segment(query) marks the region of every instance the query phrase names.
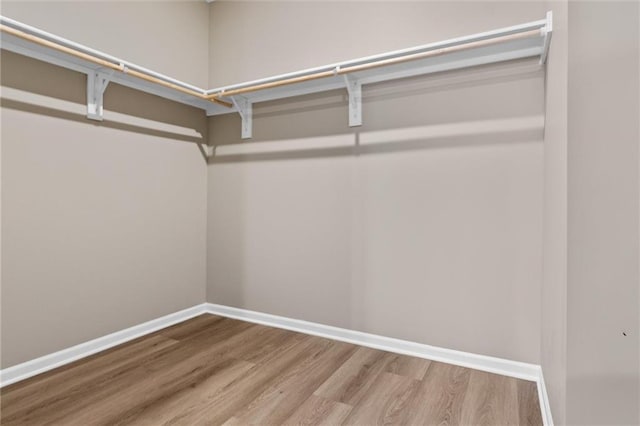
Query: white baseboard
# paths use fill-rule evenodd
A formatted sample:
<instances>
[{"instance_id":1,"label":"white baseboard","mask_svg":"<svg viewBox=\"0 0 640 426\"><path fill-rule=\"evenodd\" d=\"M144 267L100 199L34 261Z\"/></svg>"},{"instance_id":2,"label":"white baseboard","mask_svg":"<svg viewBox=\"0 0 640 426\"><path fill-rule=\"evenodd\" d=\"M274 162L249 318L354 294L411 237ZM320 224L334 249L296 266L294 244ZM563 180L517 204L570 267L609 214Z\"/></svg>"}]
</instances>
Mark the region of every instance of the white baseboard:
<instances>
[{"instance_id":1,"label":"white baseboard","mask_svg":"<svg viewBox=\"0 0 640 426\"><path fill-rule=\"evenodd\" d=\"M203 313L208 313L264 325L322 337L391 352L433 360L488 372L536 382L543 421L545 426L553 426L549 403L541 368L537 365L437 347L383 336L248 310L209 303L205 303L104 336L0 371L0 388L61 366L199 315Z\"/></svg>"},{"instance_id":2,"label":"white baseboard","mask_svg":"<svg viewBox=\"0 0 640 426\"><path fill-rule=\"evenodd\" d=\"M542 370L540 366L539 378L537 381L537 388L539 399L540 407L543 419L544 425L547 426L547 425L552 426L554 425L552 415L550 404Z\"/></svg>"},{"instance_id":3,"label":"white baseboard","mask_svg":"<svg viewBox=\"0 0 640 426\"><path fill-rule=\"evenodd\" d=\"M448 349L372 334L310 322L237 308L207 303L207 311L214 314L246 321L332 339L391 352L433 360L531 381L537 381L540 367L536 365Z\"/></svg>"},{"instance_id":4,"label":"white baseboard","mask_svg":"<svg viewBox=\"0 0 640 426\"><path fill-rule=\"evenodd\" d=\"M553 426L548 400L541 369L539 365L520 362L443 348L367 333L331 326L238 308L215 304L207 303L207 312L213 314L245 321L322 337L377 349L456 365L502 375L536 382L543 421L545 426Z\"/></svg>"},{"instance_id":5,"label":"white baseboard","mask_svg":"<svg viewBox=\"0 0 640 426\"><path fill-rule=\"evenodd\" d=\"M0 370L0 388L5 386L23 380L83 358L126 342L207 312L207 304L201 304L122 330L77 345L14 366Z\"/></svg>"}]
</instances>

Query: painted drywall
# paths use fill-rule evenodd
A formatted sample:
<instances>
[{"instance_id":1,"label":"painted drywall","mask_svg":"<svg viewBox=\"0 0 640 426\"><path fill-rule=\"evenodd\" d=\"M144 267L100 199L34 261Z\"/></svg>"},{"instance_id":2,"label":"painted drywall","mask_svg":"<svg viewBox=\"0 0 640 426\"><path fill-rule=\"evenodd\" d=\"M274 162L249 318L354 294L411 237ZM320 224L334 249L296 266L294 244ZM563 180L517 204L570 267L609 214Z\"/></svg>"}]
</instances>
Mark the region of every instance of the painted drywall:
<instances>
[{"instance_id":1,"label":"painted drywall","mask_svg":"<svg viewBox=\"0 0 640 426\"><path fill-rule=\"evenodd\" d=\"M4 16L23 22L167 75L203 88L208 86L208 5L196 0L149 1L73 1L2 1L0 10Z\"/></svg>"},{"instance_id":2,"label":"painted drywall","mask_svg":"<svg viewBox=\"0 0 640 426\"><path fill-rule=\"evenodd\" d=\"M206 164L198 145L206 136L206 119L201 111L112 84L105 92L105 121L101 123L86 120L86 76L4 51L2 55L2 289L2 369L205 301ZM69 37L186 80L206 84L208 18L206 3L76 2L2 2L2 14Z\"/></svg>"},{"instance_id":3,"label":"painted drywall","mask_svg":"<svg viewBox=\"0 0 640 426\"><path fill-rule=\"evenodd\" d=\"M553 36L546 69L545 94L544 172L544 218L543 241L543 277L541 291L541 364L555 424L565 424L566 414L566 391L567 275L568 238L567 221L567 174L568 160L567 156L568 144L567 124L568 35L569 31L568 12L568 1L551 1L548 6L553 13Z\"/></svg>"},{"instance_id":4,"label":"painted drywall","mask_svg":"<svg viewBox=\"0 0 640 426\"><path fill-rule=\"evenodd\" d=\"M208 169L208 301L313 321L451 348L535 363L540 363L540 290L542 270L544 75L536 62L526 61L367 87L364 92L364 126L349 130L345 94L341 91L254 106L254 140L241 143L239 119L233 115L212 118L209 137L217 152ZM220 85L495 28L544 18L545 3L446 3L218 2L211 4L211 84Z\"/></svg>"},{"instance_id":5,"label":"painted drywall","mask_svg":"<svg viewBox=\"0 0 640 426\"><path fill-rule=\"evenodd\" d=\"M215 87L256 79L355 58L404 48L510 25L544 18L547 7L544 2L464 1L338 1L334 2L314 1L297 2L285 1L221 1L210 4L210 86Z\"/></svg>"},{"instance_id":6,"label":"painted drywall","mask_svg":"<svg viewBox=\"0 0 640 426\"><path fill-rule=\"evenodd\" d=\"M569 2L570 25L568 57L569 75L568 86L569 102L568 109L569 219L567 371L567 424L639 424L640 381L639 368L640 354L639 325L640 293L638 221L639 185L638 160L640 137L640 33L639 4L635 2Z\"/></svg>"}]
</instances>

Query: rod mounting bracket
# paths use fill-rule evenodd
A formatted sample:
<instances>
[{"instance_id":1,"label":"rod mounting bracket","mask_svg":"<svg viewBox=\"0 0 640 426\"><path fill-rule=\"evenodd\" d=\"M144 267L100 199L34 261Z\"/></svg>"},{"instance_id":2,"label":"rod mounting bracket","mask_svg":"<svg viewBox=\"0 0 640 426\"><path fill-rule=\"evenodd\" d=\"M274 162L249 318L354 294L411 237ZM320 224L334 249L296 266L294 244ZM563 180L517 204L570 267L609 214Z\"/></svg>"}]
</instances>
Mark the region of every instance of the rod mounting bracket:
<instances>
[{"instance_id":1,"label":"rod mounting bracket","mask_svg":"<svg viewBox=\"0 0 640 426\"><path fill-rule=\"evenodd\" d=\"M94 71L87 74L87 118L98 121L103 121L103 95L110 81L113 71L110 72Z\"/></svg>"},{"instance_id":2,"label":"rod mounting bracket","mask_svg":"<svg viewBox=\"0 0 640 426\"><path fill-rule=\"evenodd\" d=\"M361 82L352 76L346 75L343 75L348 93L349 101L349 127L362 126L362 93Z\"/></svg>"},{"instance_id":3,"label":"rod mounting bracket","mask_svg":"<svg viewBox=\"0 0 640 426\"><path fill-rule=\"evenodd\" d=\"M552 11L548 11L546 15L546 22L545 26L541 28L541 32L544 38L543 41L543 48L539 61L539 65L544 65L547 59L550 44L553 30L553 15Z\"/></svg>"},{"instance_id":4,"label":"rod mounting bracket","mask_svg":"<svg viewBox=\"0 0 640 426\"><path fill-rule=\"evenodd\" d=\"M241 125L241 139L248 139L252 138L252 104L250 100L245 97L241 96L235 96L231 98L232 102L241 117L242 124Z\"/></svg>"}]
</instances>

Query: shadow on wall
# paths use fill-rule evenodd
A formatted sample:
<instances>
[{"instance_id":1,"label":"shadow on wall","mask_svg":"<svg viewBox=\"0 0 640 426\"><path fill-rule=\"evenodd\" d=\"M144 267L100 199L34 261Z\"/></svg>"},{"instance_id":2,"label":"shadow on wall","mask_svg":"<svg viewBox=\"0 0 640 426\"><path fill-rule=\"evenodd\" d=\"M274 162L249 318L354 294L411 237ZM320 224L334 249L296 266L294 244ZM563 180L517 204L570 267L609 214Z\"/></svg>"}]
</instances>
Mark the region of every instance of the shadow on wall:
<instances>
[{"instance_id":1,"label":"shadow on wall","mask_svg":"<svg viewBox=\"0 0 640 426\"><path fill-rule=\"evenodd\" d=\"M78 122L97 127L102 127L166 138L171 140L195 143L206 158L202 144L206 143L207 132L206 117L201 110L112 83L110 83L104 95L104 121L89 120L86 116L86 75L49 64L11 52L3 50L1 54L1 80L2 88L1 107Z\"/></svg>"},{"instance_id":2,"label":"shadow on wall","mask_svg":"<svg viewBox=\"0 0 640 426\"><path fill-rule=\"evenodd\" d=\"M442 73L427 77L417 77L366 86L363 92L363 127L348 128L348 103L346 91L340 90L263 103L254 106L253 139L240 140L240 117L236 114L217 116L210 121L210 143L214 148L214 156L209 160L210 164L249 161L260 161L373 154L412 150L521 143L541 141L545 118L538 109L526 110L495 107L495 103L507 100L498 98L519 96L504 89L515 81L530 80L533 84L543 76L543 69L534 61L525 60L509 63L477 67L473 69ZM487 99L492 86L496 87L497 99ZM447 98L458 100L451 103Z\"/></svg>"},{"instance_id":3,"label":"shadow on wall","mask_svg":"<svg viewBox=\"0 0 640 426\"><path fill-rule=\"evenodd\" d=\"M240 121L236 113L211 118L208 136L216 151L208 169L208 301L455 349L535 363L539 362L539 307L544 105L543 71L536 62L520 61L364 87L363 127L349 129L346 93L342 90L258 104L254 108L253 139L240 140Z\"/></svg>"}]
</instances>

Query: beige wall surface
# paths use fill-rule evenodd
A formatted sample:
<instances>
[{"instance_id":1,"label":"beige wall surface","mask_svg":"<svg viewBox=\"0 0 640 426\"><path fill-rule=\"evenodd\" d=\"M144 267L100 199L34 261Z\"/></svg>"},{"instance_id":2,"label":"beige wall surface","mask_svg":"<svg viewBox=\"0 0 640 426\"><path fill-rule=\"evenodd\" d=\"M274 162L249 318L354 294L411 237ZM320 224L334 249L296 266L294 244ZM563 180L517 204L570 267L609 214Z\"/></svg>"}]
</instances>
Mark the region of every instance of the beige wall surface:
<instances>
[{"instance_id":1,"label":"beige wall surface","mask_svg":"<svg viewBox=\"0 0 640 426\"><path fill-rule=\"evenodd\" d=\"M364 91L364 127L348 129L345 93L341 91L258 105L254 108L254 139L240 144L239 118L233 115L212 118L209 139L218 148L208 171L208 301L392 336L440 346L535 363L540 363L540 288L542 269L543 132L544 82L542 70L533 62L526 61L367 87ZM546 10L544 3L345 3L271 3L221 2L211 6L212 84L228 83L441 39L543 18Z\"/></svg>"},{"instance_id":2,"label":"beige wall surface","mask_svg":"<svg viewBox=\"0 0 640 426\"><path fill-rule=\"evenodd\" d=\"M206 137L206 118L199 110L111 84L105 92L105 120L100 123L86 119L86 76L4 51L2 55L2 120L1 124L2 180L2 369L205 301L206 163L197 145ZM206 81L206 72L192 70L206 51L207 40L189 45L164 45L162 51L150 49L150 41L187 32L208 33L206 18L199 20L202 5L194 3L175 4L156 2L149 6L134 2L51 4L3 2L3 14L96 45L110 52L187 79ZM169 15L179 17L170 28L164 28L155 21L166 21ZM187 63L180 65L171 58L183 58ZM135 15L139 18L135 29L130 25Z\"/></svg>"},{"instance_id":3,"label":"beige wall surface","mask_svg":"<svg viewBox=\"0 0 640 426\"><path fill-rule=\"evenodd\" d=\"M183 81L204 88L208 87L208 43L209 27L208 6L204 1L192 0L153 1L148 0L88 1L4 1L0 5L2 15L55 34Z\"/></svg>"},{"instance_id":4,"label":"beige wall surface","mask_svg":"<svg viewBox=\"0 0 640 426\"><path fill-rule=\"evenodd\" d=\"M541 364L555 424L565 424L566 412L566 376L567 290L567 236L567 182L568 118L567 114L568 100L567 80L568 76L568 36L569 32L568 9L568 0L550 2L548 8L553 11L553 36L547 64L545 87L544 177L543 277L541 291Z\"/></svg>"},{"instance_id":5,"label":"beige wall surface","mask_svg":"<svg viewBox=\"0 0 640 426\"><path fill-rule=\"evenodd\" d=\"M217 87L327 64L414 46L544 18L547 9L544 2L465 1L345 1L218 1L210 4L210 86Z\"/></svg>"},{"instance_id":6,"label":"beige wall surface","mask_svg":"<svg viewBox=\"0 0 640 426\"><path fill-rule=\"evenodd\" d=\"M569 37L569 262L567 357L567 422L571 424L639 424L640 386L640 321L639 228L639 184L638 161L640 134L640 15L638 2L570 2L569 7L570 30Z\"/></svg>"}]
</instances>

